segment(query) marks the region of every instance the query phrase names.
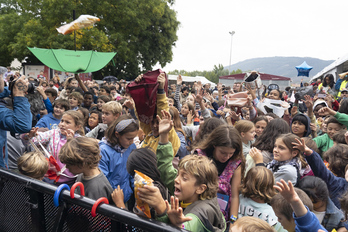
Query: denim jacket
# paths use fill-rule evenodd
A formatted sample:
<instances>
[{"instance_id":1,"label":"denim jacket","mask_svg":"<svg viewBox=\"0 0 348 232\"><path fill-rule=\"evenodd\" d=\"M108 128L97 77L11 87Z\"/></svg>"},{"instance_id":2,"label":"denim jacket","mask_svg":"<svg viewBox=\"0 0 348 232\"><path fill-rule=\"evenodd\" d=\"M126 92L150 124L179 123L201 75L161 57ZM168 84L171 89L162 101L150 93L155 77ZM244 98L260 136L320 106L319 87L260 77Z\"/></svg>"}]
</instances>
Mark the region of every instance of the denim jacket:
<instances>
[{"instance_id":1,"label":"denim jacket","mask_svg":"<svg viewBox=\"0 0 348 232\"><path fill-rule=\"evenodd\" d=\"M344 227L344 224L343 219L344 221L344 216L342 212L337 208L330 198L328 198L326 213L321 224L329 231L332 231L333 229L337 229L336 230L342 227Z\"/></svg>"}]
</instances>

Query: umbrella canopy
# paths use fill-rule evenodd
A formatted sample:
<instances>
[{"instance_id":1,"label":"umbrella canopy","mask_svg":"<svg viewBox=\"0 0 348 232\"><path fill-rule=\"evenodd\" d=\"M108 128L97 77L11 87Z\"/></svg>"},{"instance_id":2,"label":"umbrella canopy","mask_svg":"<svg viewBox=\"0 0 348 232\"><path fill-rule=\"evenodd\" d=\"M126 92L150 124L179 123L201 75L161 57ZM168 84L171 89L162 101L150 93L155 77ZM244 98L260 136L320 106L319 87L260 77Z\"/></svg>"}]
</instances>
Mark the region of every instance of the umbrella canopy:
<instances>
[{"instance_id":1,"label":"umbrella canopy","mask_svg":"<svg viewBox=\"0 0 348 232\"><path fill-rule=\"evenodd\" d=\"M103 81L112 82L116 82L119 80L114 76L107 76L103 78Z\"/></svg>"},{"instance_id":2,"label":"umbrella canopy","mask_svg":"<svg viewBox=\"0 0 348 232\"><path fill-rule=\"evenodd\" d=\"M314 67L309 66L305 61L299 66L296 66L297 71L298 69L298 75L296 76L305 76L309 77L309 74L310 70Z\"/></svg>"},{"instance_id":3,"label":"umbrella canopy","mask_svg":"<svg viewBox=\"0 0 348 232\"><path fill-rule=\"evenodd\" d=\"M64 72L75 73L85 73L94 72L99 70L106 66L110 61L116 54L116 52L107 52L85 51L80 51L60 49L53 49L31 48L27 48L45 65L52 69Z\"/></svg>"}]
</instances>

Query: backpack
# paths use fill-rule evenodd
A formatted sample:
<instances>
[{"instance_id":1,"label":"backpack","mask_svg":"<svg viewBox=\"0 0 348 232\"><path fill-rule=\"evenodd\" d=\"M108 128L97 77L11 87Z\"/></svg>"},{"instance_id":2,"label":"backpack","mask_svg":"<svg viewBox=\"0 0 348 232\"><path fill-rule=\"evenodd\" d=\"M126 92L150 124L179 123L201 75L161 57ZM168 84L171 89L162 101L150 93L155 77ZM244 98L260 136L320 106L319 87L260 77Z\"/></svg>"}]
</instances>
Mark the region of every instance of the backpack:
<instances>
[{"instance_id":1,"label":"backpack","mask_svg":"<svg viewBox=\"0 0 348 232\"><path fill-rule=\"evenodd\" d=\"M156 108L157 98L157 89L159 84L157 82L157 78L160 74L165 72L159 69L154 71L150 71L144 74L140 82L136 83L134 81L127 85L126 89L133 99L135 104L138 116L138 120L146 124L150 124L154 117L158 113L156 112L157 106ZM164 90L166 94L168 90L168 78L165 73L166 78Z\"/></svg>"}]
</instances>

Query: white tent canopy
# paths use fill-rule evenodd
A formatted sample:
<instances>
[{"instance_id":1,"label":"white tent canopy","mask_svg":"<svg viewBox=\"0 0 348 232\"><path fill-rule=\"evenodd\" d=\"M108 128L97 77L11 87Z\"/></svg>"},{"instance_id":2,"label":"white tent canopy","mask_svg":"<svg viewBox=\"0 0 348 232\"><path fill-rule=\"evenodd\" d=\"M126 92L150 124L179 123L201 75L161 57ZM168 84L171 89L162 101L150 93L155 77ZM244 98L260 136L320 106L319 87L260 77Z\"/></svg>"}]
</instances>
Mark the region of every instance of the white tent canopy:
<instances>
[{"instance_id":1,"label":"white tent canopy","mask_svg":"<svg viewBox=\"0 0 348 232\"><path fill-rule=\"evenodd\" d=\"M203 85L209 83L210 83L212 88L213 88L217 85L216 84L210 81L204 77L202 76L191 77L189 76L182 76L183 82L187 82L192 83L196 82L201 81L201 82ZM177 75L168 75L168 80L171 81L175 81L175 83L177 79Z\"/></svg>"}]
</instances>

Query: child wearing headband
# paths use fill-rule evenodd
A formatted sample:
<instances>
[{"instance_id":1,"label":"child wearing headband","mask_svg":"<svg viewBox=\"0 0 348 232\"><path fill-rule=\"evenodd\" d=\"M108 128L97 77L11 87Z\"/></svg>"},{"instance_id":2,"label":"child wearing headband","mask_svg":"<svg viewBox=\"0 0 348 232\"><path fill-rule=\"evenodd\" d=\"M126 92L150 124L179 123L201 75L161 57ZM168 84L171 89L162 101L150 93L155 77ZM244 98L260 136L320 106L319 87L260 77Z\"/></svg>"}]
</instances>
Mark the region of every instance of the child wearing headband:
<instances>
[{"instance_id":1,"label":"child wearing headband","mask_svg":"<svg viewBox=\"0 0 348 232\"><path fill-rule=\"evenodd\" d=\"M122 115L109 126L105 133L105 137L99 142L100 152L102 157L99 163L99 167L106 177L110 183L113 189L115 189L119 186L123 190L124 196L124 202L127 202L130 198L133 192L132 187L133 183L133 179L127 171L126 167L128 158L130 154L137 147L132 140L138 135L139 126L137 122L130 116L126 115Z\"/></svg>"}]
</instances>

